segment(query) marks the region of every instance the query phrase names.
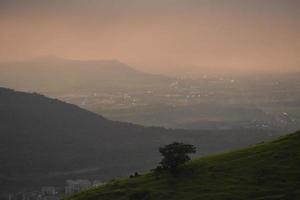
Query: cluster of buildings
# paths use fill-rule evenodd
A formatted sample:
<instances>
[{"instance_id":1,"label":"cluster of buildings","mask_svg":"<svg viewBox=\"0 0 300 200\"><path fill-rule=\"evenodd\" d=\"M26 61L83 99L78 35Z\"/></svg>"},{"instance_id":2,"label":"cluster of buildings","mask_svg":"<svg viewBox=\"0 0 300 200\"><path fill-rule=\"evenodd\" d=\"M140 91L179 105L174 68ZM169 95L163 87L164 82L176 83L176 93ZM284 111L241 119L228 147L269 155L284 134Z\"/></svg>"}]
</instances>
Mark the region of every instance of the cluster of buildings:
<instances>
[{"instance_id":1,"label":"cluster of buildings","mask_svg":"<svg viewBox=\"0 0 300 200\"><path fill-rule=\"evenodd\" d=\"M41 190L32 191L20 192L8 195L8 200L58 200L62 199L62 197L74 194L75 193L95 187L99 186L105 183L102 182L97 180L93 181L81 179L77 180L66 180L66 183L64 187L45 186L40 189Z\"/></svg>"},{"instance_id":2,"label":"cluster of buildings","mask_svg":"<svg viewBox=\"0 0 300 200\"><path fill-rule=\"evenodd\" d=\"M68 180L66 181L65 192L64 190L65 195L69 195L85 190L90 188L99 186L105 183L102 182L97 180L93 181L85 180Z\"/></svg>"}]
</instances>

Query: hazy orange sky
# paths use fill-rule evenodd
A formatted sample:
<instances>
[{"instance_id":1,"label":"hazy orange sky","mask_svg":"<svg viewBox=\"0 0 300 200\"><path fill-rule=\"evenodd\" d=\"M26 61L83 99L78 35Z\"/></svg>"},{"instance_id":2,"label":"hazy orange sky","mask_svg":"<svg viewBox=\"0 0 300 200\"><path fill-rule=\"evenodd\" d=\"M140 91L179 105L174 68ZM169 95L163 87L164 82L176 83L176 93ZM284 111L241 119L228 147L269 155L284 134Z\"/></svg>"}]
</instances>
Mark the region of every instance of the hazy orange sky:
<instances>
[{"instance_id":1,"label":"hazy orange sky","mask_svg":"<svg viewBox=\"0 0 300 200\"><path fill-rule=\"evenodd\" d=\"M300 0L117 0L0 0L0 61L26 59L46 55L55 55L68 58L79 59L117 59L144 71L158 72L163 71L171 71L178 67L189 66L201 71L252 71L256 70L269 71L293 71L300 70Z\"/></svg>"}]
</instances>

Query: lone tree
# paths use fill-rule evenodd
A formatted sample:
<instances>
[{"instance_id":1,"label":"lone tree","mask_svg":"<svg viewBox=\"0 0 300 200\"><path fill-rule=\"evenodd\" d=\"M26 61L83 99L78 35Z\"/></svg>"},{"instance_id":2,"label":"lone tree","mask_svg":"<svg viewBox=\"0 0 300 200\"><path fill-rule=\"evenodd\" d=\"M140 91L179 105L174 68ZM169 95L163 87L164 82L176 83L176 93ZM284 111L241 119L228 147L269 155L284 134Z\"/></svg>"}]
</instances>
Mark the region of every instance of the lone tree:
<instances>
[{"instance_id":1,"label":"lone tree","mask_svg":"<svg viewBox=\"0 0 300 200\"><path fill-rule=\"evenodd\" d=\"M156 169L161 169L161 168L169 171L172 173L177 173L178 167L191 159L188 154L194 153L197 151L196 150L195 146L188 144L187 144L175 142L174 143L167 145L163 147L159 148L159 152L162 154L163 158L160 163L160 166Z\"/></svg>"}]
</instances>

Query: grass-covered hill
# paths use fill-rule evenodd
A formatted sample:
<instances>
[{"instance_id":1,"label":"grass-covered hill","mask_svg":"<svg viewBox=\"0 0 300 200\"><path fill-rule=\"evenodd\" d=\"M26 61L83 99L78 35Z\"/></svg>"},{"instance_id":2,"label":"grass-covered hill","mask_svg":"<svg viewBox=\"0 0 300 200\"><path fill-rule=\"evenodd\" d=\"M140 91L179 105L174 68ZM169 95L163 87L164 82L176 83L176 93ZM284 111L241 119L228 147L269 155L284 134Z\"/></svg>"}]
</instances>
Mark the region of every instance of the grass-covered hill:
<instances>
[{"instance_id":1,"label":"grass-covered hill","mask_svg":"<svg viewBox=\"0 0 300 200\"><path fill-rule=\"evenodd\" d=\"M197 200L251 200L283 200L281 199L291 200L300 199L300 131L274 141L254 146L249 148L231 152L202 158L193 160L186 165L187 171L194 171L191 173L187 173L174 177L166 173L157 178L151 173L129 179L125 179L111 182L101 187L93 189L80 193L66 199L69 200L152 200Z\"/></svg>"}]
</instances>

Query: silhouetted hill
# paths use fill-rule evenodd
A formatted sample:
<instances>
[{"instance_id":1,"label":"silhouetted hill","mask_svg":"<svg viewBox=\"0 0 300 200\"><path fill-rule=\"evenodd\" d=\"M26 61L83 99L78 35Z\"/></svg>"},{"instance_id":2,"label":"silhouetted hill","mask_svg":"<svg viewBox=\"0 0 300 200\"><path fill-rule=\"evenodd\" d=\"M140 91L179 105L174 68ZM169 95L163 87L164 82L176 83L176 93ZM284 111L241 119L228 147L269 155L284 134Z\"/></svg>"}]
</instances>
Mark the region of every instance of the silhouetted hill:
<instances>
[{"instance_id":1,"label":"silhouetted hill","mask_svg":"<svg viewBox=\"0 0 300 200\"><path fill-rule=\"evenodd\" d=\"M201 199L224 200L228 199L233 200L285 200L300 199L300 171L299 167L300 163L300 131L274 141L257 145L253 147L222 154L193 160L185 166L189 170L190 174L182 174L175 177L165 173L156 178L152 173L129 179L113 181L106 185L77 194L67 199L74 200L95 200L99 199L104 200L139 200L143 199L152 200L184 200Z\"/></svg>"},{"instance_id":2,"label":"silhouetted hill","mask_svg":"<svg viewBox=\"0 0 300 200\"><path fill-rule=\"evenodd\" d=\"M105 90L109 89L114 90L120 88L135 87L139 87L139 85L151 84L151 85L168 81L170 79L163 76L149 74L138 71L132 68L127 65L116 60L73 60L49 56L51 57L41 57L33 60L13 62L6 62L0 63L0 85L6 87L24 91L30 91L39 92L45 94L59 94L79 92L91 92Z\"/></svg>"},{"instance_id":3,"label":"silhouetted hill","mask_svg":"<svg viewBox=\"0 0 300 200\"><path fill-rule=\"evenodd\" d=\"M162 128L146 127L125 123L111 121L91 112L82 109L76 106L40 95L14 91L9 89L0 88L0 183L1 193L10 190L15 190L31 186L63 183L64 179L77 177L82 178L94 177L103 180L126 175L133 171L150 169L160 160L157 151L158 147L174 141L180 141L195 144L199 149L199 156L248 145L277 136L265 131L251 130L205 131L170 130Z\"/></svg>"}]
</instances>

